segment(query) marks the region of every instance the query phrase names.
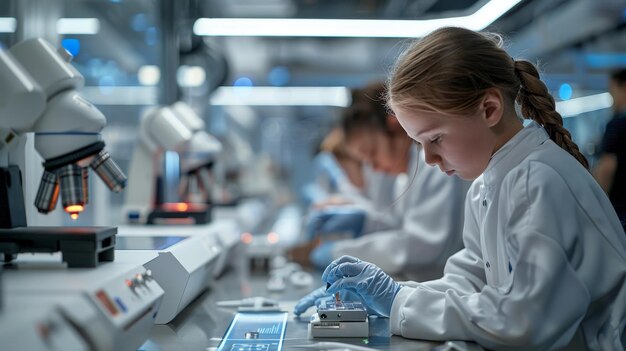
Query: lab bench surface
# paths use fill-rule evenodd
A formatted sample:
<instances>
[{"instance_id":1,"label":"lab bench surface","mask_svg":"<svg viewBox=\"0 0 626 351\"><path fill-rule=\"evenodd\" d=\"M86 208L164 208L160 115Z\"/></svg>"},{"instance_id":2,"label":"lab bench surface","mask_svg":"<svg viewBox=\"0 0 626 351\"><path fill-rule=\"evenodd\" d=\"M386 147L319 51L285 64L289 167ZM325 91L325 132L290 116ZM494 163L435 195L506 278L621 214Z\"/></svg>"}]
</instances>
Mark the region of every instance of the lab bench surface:
<instances>
[{"instance_id":1,"label":"lab bench surface","mask_svg":"<svg viewBox=\"0 0 626 351\"><path fill-rule=\"evenodd\" d=\"M261 296L278 300L283 310L289 313L283 350L298 349L296 345L312 344L322 341L331 341L347 343L382 350L430 350L440 344L428 342L412 340L390 335L389 320L385 318L370 318L370 336L366 338L308 339L307 331L309 316L316 311L312 307L299 318L294 316L292 312L296 301L319 285L315 284L306 288L296 288L287 282L285 290L277 293L268 291L266 285L268 278L267 273L251 273L246 262L238 261L223 276L214 282L213 286L198 297L169 324L154 326L148 339L139 350L151 351L216 350L237 311L233 308L216 307L216 301L241 299L246 297ZM321 287L320 274L315 274L314 279Z\"/></svg>"}]
</instances>

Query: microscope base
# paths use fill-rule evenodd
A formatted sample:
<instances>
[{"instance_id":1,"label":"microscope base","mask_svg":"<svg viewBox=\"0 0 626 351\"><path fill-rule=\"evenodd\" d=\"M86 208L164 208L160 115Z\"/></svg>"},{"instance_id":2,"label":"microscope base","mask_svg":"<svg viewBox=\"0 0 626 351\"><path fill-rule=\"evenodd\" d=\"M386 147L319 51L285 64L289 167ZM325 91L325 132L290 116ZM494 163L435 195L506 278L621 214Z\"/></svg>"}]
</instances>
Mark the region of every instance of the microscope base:
<instances>
[{"instance_id":1,"label":"microscope base","mask_svg":"<svg viewBox=\"0 0 626 351\"><path fill-rule=\"evenodd\" d=\"M50 253L61 251L63 260L70 268L95 267L101 262L113 261L117 227L19 227L11 229L0 229L0 253L3 253L5 262L10 262L20 253Z\"/></svg>"}]
</instances>

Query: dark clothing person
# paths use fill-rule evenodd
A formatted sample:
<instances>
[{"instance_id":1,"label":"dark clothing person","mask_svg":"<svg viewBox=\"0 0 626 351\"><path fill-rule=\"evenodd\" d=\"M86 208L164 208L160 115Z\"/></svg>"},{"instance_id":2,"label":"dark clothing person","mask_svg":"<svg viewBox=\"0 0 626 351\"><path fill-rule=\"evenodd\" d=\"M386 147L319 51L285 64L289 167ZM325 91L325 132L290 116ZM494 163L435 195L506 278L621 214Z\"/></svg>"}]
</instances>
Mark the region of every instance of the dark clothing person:
<instances>
[{"instance_id":1,"label":"dark clothing person","mask_svg":"<svg viewBox=\"0 0 626 351\"><path fill-rule=\"evenodd\" d=\"M601 152L605 154L612 154L616 155L617 161L617 166L611 187L608 193L610 199L624 227L626 228L626 111L618 114L607 124L601 147Z\"/></svg>"}]
</instances>

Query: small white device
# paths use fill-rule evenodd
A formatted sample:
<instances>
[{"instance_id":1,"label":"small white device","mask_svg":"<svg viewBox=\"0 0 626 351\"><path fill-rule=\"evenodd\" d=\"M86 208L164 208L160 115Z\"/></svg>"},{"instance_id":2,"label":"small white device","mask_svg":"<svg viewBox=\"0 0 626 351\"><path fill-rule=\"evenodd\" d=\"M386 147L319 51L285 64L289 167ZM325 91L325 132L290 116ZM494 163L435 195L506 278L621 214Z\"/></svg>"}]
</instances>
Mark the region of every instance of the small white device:
<instances>
[{"instance_id":1,"label":"small white device","mask_svg":"<svg viewBox=\"0 0 626 351\"><path fill-rule=\"evenodd\" d=\"M224 221L218 220L208 225L191 227L183 226L152 226L142 225L132 226L128 225L119 227L115 254L117 261L128 261L141 264L152 272L152 276L166 292L155 320L155 324L166 324L176 317L189 303L211 285L215 276L223 270L229 252L232 247L223 244L235 244L239 235L234 221ZM221 237L230 237L236 240L229 243L224 242Z\"/></svg>"},{"instance_id":2,"label":"small white device","mask_svg":"<svg viewBox=\"0 0 626 351\"><path fill-rule=\"evenodd\" d=\"M150 272L139 264L120 262L101 263L97 268L77 268L68 270L53 257L42 254L34 254L43 258L31 257L23 262L21 258L10 268L4 269L3 275L5 296L8 301L15 300L24 305L41 306L42 301L49 301L55 306L61 319L58 323L68 323L87 343L90 349L101 350L136 350L148 337L161 302L164 292L152 277ZM16 318L16 314L9 311L0 314L0 325ZM33 321L41 320L36 313L32 313ZM70 338L68 329L63 334Z\"/></svg>"},{"instance_id":3,"label":"small white device","mask_svg":"<svg viewBox=\"0 0 626 351\"><path fill-rule=\"evenodd\" d=\"M309 325L309 334L311 338L329 337L333 338L342 337L367 337L369 334L369 322L366 308L359 302L328 300L321 302L317 312L312 315Z\"/></svg>"}]
</instances>

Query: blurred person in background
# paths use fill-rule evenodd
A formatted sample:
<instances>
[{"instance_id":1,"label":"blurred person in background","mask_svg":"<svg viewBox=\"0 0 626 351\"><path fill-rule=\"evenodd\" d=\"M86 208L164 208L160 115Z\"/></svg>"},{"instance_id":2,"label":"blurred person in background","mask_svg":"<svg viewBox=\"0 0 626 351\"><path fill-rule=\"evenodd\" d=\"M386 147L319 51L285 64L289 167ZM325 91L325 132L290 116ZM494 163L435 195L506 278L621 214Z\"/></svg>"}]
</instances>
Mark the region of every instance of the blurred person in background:
<instances>
[{"instance_id":1,"label":"blurred person in background","mask_svg":"<svg viewBox=\"0 0 626 351\"><path fill-rule=\"evenodd\" d=\"M304 194L307 205L317 206L328 201L335 196L342 197L346 197L357 196L363 193L365 189L365 179L362 162L348 153L345 146L343 132L340 127L334 127L326 136L320 144L313 159L314 169L314 179L310 184L305 187ZM337 200L339 204L349 201L347 200Z\"/></svg>"},{"instance_id":2,"label":"blurred person in background","mask_svg":"<svg viewBox=\"0 0 626 351\"><path fill-rule=\"evenodd\" d=\"M614 117L607 125L601 145L601 151L599 159L596 164L593 172L594 176L602 188L609 196L609 198L617 213L623 227L626 229L626 69L620 69L611 75L610 80L609 91L613 98L613 107Z\"/></svg>"},{"instance_id":3,"label":"blurred person in background","mask_svg":"<svg viewBox=\"0 0 626 351\"><path fill-rule=\"evenodd\" d=\"M322 239L321 243L310 253L310 260L317 267L324 267L334 259L346 254L356 255L381 266L389 273L419 280L425 280L441 277L446 259L463 247L461 238L464 198L470 183L441 173L437 169L426 164L420 147L412 142L393 115L388 112L384 104L385 84L379 81L355 93L354 104L345 111L342 122L348 152L380 173L385 173L396 177L393 186L386 189L394 201L389 207L378 212L372 211L359 212L360 206L330 206L310 214L304 231L309 240ZM354 238L327 241L332 234L349 230L348 221L351 226Z\"/></svg>"}]
</instances>

